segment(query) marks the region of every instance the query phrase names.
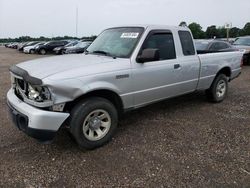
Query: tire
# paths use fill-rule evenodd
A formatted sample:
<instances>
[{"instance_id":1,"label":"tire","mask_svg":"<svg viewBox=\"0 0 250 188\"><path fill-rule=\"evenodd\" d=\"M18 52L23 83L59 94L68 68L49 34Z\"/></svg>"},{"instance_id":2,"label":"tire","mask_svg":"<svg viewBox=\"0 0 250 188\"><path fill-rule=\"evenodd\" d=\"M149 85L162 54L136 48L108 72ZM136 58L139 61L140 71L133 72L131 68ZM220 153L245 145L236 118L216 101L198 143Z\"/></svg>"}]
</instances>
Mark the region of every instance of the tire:
<instances>
[{"instance_id":1,"label":"tire","mask_svg":"<svg viewBox=\"0 0 250 188\"><path fill-rule=\"evenodd\" d=\"M35 52L32 48L30 51L30 54L34 54Z\"/></svg>"},{"instance_id":2,"label":"tire","mask_svg":"<svg viewBox=\"0 0 250 188\"><path fill-rule=\"evenodd\" d=\"M44 49L40 49L39 52L41 55L45 55L46 54L46 50Z\"/></svg>"},{"instance_id":3,"label":"tire","mask_svg":"<svg viewBox=\"0 0 250 188\"><path fill-rule=\"evenodd\" d=\"M116 130L118 122L118 114L116 109L112 103L107 100L103 98L94 97L83 100L72 109L69 122L70 127L70 131L73 136L75 140L81 148L88 149L94 149L104 145L109 142L112 138Z\"/></svg>"},{"instance_id":4,"label":"tire","mask_svg":"<svg viewBox=\"0 0 250 188\"><path fill-rule=\"evenodd\" d=\"M228 88L228 79L225 74L221 74L217 75L210 88L207 90L206 91L207 98L212 102L218 103L223 101L225 98L227 94Z\"/></svg>"}]
</instances>

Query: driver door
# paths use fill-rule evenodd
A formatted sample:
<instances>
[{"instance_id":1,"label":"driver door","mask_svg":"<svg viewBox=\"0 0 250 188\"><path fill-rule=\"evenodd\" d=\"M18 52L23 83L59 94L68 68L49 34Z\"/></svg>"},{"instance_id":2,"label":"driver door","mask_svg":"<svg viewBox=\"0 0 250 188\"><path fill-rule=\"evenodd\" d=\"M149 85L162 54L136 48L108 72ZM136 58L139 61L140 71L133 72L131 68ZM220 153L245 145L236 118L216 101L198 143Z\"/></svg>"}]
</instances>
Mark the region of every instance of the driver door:
<instances>
[{"instance_id":1,"label":"driver door","mask_svg":"<svg viewBox=\"0 0 250 188\"><path fill-rule=\"evenodd\" d=\"M183 59L178 59L176 55L176 51L174 38L172 33L168 30L152 30L148 35L144 42L138 55L141 55L142 50L150 48L157 49L159 50L160 59L155 61L147 62L144 63L132 62L133 66L134 66L132 70L133 82L132 81L133 88L134 106L137 107L163 99L183 94L191 91L195 89L198 80L187 82L182 80L189 77L193 77L193 74L189 71L193 61L188 61L184 62ZM198 76L198 62L197 64L197 71L192 72Z\"/></svg>"}]
</instances>

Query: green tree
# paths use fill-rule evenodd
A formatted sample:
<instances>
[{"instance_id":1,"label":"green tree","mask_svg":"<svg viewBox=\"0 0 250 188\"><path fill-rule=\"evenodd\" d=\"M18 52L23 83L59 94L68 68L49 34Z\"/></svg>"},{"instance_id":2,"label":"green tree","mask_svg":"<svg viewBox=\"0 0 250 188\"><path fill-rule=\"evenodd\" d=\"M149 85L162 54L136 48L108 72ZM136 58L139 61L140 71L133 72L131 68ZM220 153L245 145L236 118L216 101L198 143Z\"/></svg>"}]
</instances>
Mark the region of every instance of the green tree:
<instances>
[{"instance_id":1,"label":"green tree","mask_svg":"<svg viewBox=\"0 0 250 188\"><path fill-rule=\"evenodd\" d=\"M192 33L194 38L197 39L201 39L205 37L205 35L204 31L203 31L201 26L197 23L194 22L188 25L188 26Z\"/></svg>"},{"instance_id":2,"label":"green tree","mask_svg":"<svg viewBox=\"0 0 250 188\"><path fill-rule=\"evenodd\" d=\"M246 23L243 29L243 30L242 34L246 35L250 35L250 22Z\"/></svg>"},{"instance_id":3,"label":"green tree","mask_svg":"<svg viewBox=\"0 0 250 188\"><path fill-rule=\"evenodd\" d=\"M207 38L211 38L218 37L218 31L215 25L214 25L207 27L206 34L206 36Z\"/></svg>"},{"instance_id":4,"label":"green tree","mask_svg":"<svg viewBox=\"0 0 250 188\"><path fill-rule=\"evenodd\" d=\"M216 36L219 38L226 38L227 36L227 29L224 27L219 27L217 30L218 35Z\"/></svg>"},{"instance_id":5,"label":"green tree","mask_svg":"<svg viewBox=\"0 0 250 188\"><path fill-rule=\"evenodd\" d=\"M233 38L241 36L240 35L241 29L237 28L238 27L235 27L231 28L229 32L229 36Z\"/></svg>"}]
</instances>

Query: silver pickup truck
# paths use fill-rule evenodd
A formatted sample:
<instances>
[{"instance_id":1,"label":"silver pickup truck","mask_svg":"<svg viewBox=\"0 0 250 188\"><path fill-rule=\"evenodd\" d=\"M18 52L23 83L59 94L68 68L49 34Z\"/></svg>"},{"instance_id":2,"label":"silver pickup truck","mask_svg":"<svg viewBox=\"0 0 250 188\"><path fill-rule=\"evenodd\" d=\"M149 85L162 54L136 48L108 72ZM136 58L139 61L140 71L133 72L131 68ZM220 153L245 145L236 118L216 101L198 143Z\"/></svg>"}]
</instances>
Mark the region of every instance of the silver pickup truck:
<instances>
[{"instance_id":1,"label":"silver pickup truck","mask_svg":"<svg viewBox=\"0 0 250 188\"><path fill-rule=\"evenodd\" d=\"M115 133L119 118L122 113L159 101L199 90L205 90L209 100L220 103L226 96L228 89L228 83L241 74L242 52L209 53L209 54L197 55L191 32L186 27L154 26L145 26L117 27L104 30L87 50L84 54L76 55L68 55L38 59L15 65L10 68L12 86L7 95L7 102L15 125L23 132L41 141L51 141L59 129L66 126L81 148L92 149L101 146L109 141Z\"/></svg>"}]
</instances>

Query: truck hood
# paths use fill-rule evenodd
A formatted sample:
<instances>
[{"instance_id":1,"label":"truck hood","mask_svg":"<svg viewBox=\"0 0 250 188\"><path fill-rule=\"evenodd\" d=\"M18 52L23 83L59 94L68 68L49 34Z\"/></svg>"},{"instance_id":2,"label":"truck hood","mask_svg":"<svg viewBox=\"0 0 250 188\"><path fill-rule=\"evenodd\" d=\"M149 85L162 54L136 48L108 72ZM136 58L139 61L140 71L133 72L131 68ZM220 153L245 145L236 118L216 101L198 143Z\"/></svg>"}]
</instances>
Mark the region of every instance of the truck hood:
<instances>
[{"instance_id":1,"label":"truck hood","mask_svg":"<svg viewBox=\"0 0 250 188\"><path fill-rule=\"evenodd\" d=\"M88 54L89 55L81 54L74 54L72 55L65 55L53 57L43 58L38 59L24 62L17 65L19 67L25 70L29 73L30 76L37 78L42 79L59 74L61 75L65 72L71 72L75 70L79 72L79 68L85 75L87 73L90 68L92 71L89 72L93 72L93 69L95 70L95 68L98 64L111 63L116 60L110 57L94 55ZM73 73L72 78L74 75Z\"/></svg>"}]
</instances>

